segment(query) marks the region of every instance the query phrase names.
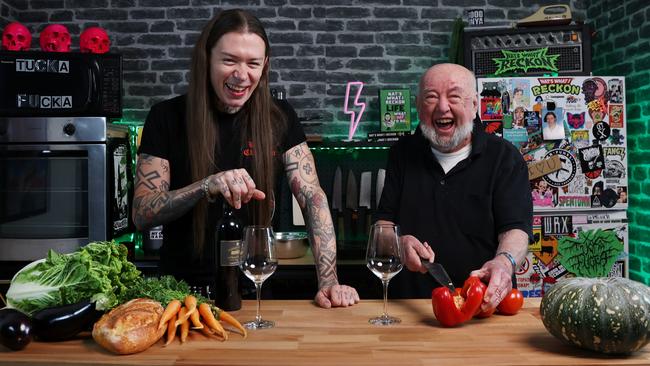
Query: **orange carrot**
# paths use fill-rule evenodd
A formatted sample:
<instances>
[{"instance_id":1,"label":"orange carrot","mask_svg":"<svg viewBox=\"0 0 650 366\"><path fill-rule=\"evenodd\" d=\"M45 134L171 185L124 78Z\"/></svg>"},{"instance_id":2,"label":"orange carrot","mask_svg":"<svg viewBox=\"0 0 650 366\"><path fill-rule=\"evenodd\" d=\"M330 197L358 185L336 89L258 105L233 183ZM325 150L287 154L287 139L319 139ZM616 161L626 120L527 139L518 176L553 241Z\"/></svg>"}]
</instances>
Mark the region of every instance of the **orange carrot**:
<instances>
[{"instance_id":1,"label":"orange carrot","mask_svg":"<svg viewBox=\"0 0 650 366\"><path fill-rule=\"evenodd\" d=\"M225 341L225 338L224 338L219 335L215 334L215 332L211 330L207 327L204 327L199 330L204 334L204 336L207 338L216 338L221 341Z\"/></svg>"},{"instance_id":2,"label":"orange carrot","mask_svg":"<svg viewBox=\"0 0 650 366\"><path fill-rule=\"evenodd\" d=\"M197 305L197 300L195 296L191 295L187 295L184 300L184 303L187 308L187 315L189 316L195 313Z\"/></svg>"},{"instance_id":3,"label":"orange carrot","mask_svg":"<svg viewBox=\"0 0 650 366\"><path fill-rule=\"evenodd\" d=\"M193 325L193 329L203 329L204 327L200 320L200 315L198 311L194 311L190 316L190 319Z\"/></svg>"},{"instance_id":4,"label":"orange carrot","mask_svg":"<svg viewBox=\"0 0 650 366\"><path fill-rule=\"evenodd\" d=\"M168 322L167 325L167 340L165 344L165 346L169 345L174 339L175 338L176 330L176 321L177 315L173 314L171 318Z\"/></svg>"},{"instance_id":5,"label":"orange carrot","mask_svg":"<svg viewBox=\"0 0 650 366\"><path fill-rule=\"evenodd\" d=\"M227 323L233 326L240 331L244 338L248 337L247 336L247 333L246 328L243 327L239 321L238 321L231 315L225 311L215 306L213 307L215 314L216 312L216 318L219 320L225 321Z\"/></svg>"},{"instance_id":6,"label":"orange carrot","mask_svg":"<svg viewBox=\"0 0 650 366\"><path fill-rule=\"evenodd\" d=\"M214 316L212 312L208 303L201 303L198 308L200 314L203 318L206 325L210 328L214 330L227 340L228 336L226 332L219 322Z\"/></svg>"},{"instance_id":7,"label":"orange carrot","mask_svg":"<svg viewBox=\"0 0 650 366\"><path fill-rule=\"evenodd\" d=\"M170 301L162 315L159 324L158 328L159 330L163 328L166 322L171 321L170 320L172 316L176 316L181 307L181 303L179 300L175 299L171 301Z\"/></svg>"},{"instance_id":8,"label":"orange carrot","mask_svg":"<svg viewBox=\"0 0 650 366\"><path fill-rule=\"evenodd\" d=\"M200 328L201 333L202 333L207 337L208 337L212 336L213 332L212 330L211 330L207 327L202 327L204 328Z\"/></svg>"},{"instance_id":9,"label":"orange carrot","mask_svg":"<svg viewBox=\"0 0 650 366\"><path fill-rule=\"evenodd\" d=\"M189 332L189 328L190 324L188 319L186 317L187 308L186 307L182 307L179 312L178 318L180 319L176 322L177 324L180 320L181 321L180 326L180 336L181 344L185 342ZM186 319L183 322L182 319Z\"/></svg>"},{"instance_id":10,"label":"orange carrot","mask_svg":"<svg viewBox=\"0 0 650 366\"><path fill-rule=\"evenodd\" d=\"M195 297L191 295L187 295L184 301L185 303L186 313L181 317L180 315L177 321L177 325L179 325L184 322L186 322L191 315L196 312L196 302L197 302Z\"/></svg>"}]
</instances>

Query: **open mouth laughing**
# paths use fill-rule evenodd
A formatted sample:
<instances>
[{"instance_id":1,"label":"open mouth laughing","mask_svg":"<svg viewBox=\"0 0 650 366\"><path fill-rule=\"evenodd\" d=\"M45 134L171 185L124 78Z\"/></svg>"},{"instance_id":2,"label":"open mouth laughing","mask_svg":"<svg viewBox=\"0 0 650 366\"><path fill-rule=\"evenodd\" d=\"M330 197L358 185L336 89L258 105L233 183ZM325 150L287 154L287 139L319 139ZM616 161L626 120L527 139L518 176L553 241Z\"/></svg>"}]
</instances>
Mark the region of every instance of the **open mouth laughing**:
<instances>
[{"instance_id":1,"label":"open mouth laughing","mask_svg":"<svg viewBox=\"0 0 650 366\"><path fill-rule=\"evenodd\" d=\"M447 130L451 128L454 124L454 123L453 119L436 119L435 122L436 127L441 130Z\"/></svg>"},{"instance_id":2,"label":"open mouth laughing","mask_svg":"<svg viewBox=\"0 0 650 366\"><path fill-rule=\"evenodd\" d=\"M239 94L244 93L247 88L246 86L242 86L234 84L229 83L225 83L226 88L230 91L236 94Z\"/></svg>"}]
</instances>

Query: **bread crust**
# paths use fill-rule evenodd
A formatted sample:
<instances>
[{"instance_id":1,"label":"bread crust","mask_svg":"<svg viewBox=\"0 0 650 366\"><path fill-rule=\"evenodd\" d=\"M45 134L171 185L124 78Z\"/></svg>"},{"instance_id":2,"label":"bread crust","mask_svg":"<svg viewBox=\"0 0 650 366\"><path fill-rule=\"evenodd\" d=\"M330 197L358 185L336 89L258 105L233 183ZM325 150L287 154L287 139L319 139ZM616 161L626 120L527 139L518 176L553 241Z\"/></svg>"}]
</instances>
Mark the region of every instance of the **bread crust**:
<instances>
[{"instance_id":1,"label":"bread crust","mask_svg":"<svg viewBox=\"0 0 650 366\"><path fill-rule=\"evenodd\" d=\"M92 333L93 339L104 348L112 352L119 354L130 354L144 351L158 341L164 335L166 328L158 329L158 324L164 310L161 304L155 300L143 298L139 298L130 301L115 308L108 313L103 315L94 325Z\"/></svg>"}]
</instances>

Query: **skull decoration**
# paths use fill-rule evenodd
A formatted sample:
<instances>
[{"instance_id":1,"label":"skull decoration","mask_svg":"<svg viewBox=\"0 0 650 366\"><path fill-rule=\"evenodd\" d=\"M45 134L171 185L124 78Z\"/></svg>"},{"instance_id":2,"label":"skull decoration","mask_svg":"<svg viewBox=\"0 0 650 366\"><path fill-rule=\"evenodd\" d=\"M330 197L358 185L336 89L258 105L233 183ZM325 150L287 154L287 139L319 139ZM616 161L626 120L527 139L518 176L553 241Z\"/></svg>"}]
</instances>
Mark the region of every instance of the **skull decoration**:
<instances>
[{"instance_id":1,"label":"skull decoration","mask_svg":"<svg viewBox=\"0 0 650 366\"><path fill-rule=\"evenodd\" d=\"M60 24L52 24L43 29L40 34L40 46L43 51L54 52L70 52L71 39L70 34L67 28Z\"/></svg>"},{"instance_id":2,"label":"skull decoration","mask_svg":"<svg viewBox=\"0 0 650 366\"><path fill-rule=\"evenodd\" d=\"M109 51L110 44L110 40L106 32L103 28L99 27L89 27L82 32L80 36L80 51L85 53L89 52L92 53L101 54L105 53Z\"/></svg>"},{"instance_id":3,"label":"skull decoration","mask_svg":"<svg viewBox=\"0 0 650 366\"><path fill-rule=\"evenodd\" d=\"M31 33L25 26L20 23L16 22L12 22L6 26L3 32L2 37L2 48L6 50L15 51L24 51L29 50L31 43L32 38Z\"/></svg>"}]
</instances>

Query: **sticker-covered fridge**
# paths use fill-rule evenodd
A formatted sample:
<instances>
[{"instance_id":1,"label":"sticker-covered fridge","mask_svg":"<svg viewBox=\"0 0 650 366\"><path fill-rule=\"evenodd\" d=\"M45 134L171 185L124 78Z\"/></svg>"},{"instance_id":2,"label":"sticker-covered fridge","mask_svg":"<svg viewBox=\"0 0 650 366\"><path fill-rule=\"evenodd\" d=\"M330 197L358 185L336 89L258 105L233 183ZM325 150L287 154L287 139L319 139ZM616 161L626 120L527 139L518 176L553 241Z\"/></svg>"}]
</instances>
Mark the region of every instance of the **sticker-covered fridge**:
<instances>
[{"instance_id":1,"label":"sticker-covered fridge","mask_svg":"<svg viewBox=\"0 0 650 366\"><path fill-rule=\"evenodd\" d=\"M613 276L628 277L628 228L626 210L628 201L625 90L625 79L618 76L563 76L559 77L522 77L478 78L479 115L486 131L508 140L519 150L528 166L534 212L533 223L534 242L530 244L526 261L516 270L517 284L525 297L541 297L548 287L564 276L583 276L592 277Z\"/></svg>"}]
</instances>

